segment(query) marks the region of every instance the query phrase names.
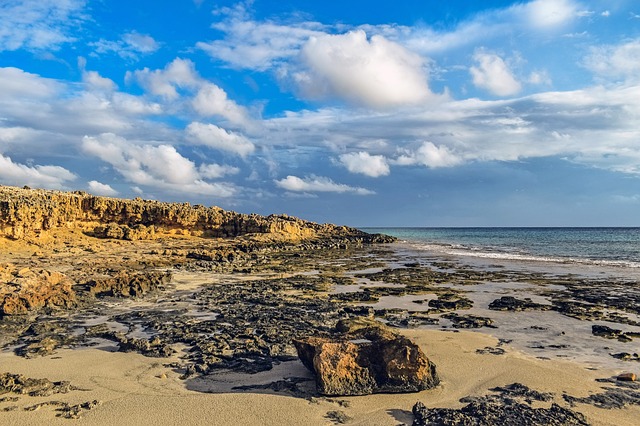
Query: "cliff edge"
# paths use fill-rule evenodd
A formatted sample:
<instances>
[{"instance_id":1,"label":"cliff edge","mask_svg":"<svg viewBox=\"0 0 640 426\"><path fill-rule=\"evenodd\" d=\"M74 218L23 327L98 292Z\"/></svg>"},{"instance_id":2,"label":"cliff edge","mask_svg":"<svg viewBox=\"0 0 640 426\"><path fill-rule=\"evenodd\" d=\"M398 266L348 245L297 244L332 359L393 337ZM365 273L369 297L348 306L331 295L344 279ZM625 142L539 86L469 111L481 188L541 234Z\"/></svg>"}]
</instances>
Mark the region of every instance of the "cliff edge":
<instances>
[{"instance_id":1,"label":"cliff edge","mask_svg":"<svg viewBox=\"0 0 640 426\"><path fill-rule=\"evenodd\" d=\"M81 191L69 192L0 186L0 237L16 240L32 240L41 238L57 230L77 230L94 237L131 240L154 239L160 237L192 236L210 238L228 238L249 235L269 237L291 241L297 241L332 238L350 238L361 239L365 242L391 242L391 237L371 235L353 228L328 224L318 224L286 215L263 216L255 214L244 214L224 210L218 207L208 207L186 203L169 203L137 198L132 200L95 196Z\"/></svg>"}]
</instances>

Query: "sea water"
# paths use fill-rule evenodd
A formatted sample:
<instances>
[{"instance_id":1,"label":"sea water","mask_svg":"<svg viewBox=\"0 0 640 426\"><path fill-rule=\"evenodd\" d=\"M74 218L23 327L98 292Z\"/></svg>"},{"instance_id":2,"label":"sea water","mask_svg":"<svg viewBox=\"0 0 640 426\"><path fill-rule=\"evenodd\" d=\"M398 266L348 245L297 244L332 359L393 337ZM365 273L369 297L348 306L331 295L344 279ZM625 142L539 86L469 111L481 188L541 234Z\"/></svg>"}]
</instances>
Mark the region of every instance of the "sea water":
<instances>
[{"instance_id":1,"label":"sea water","mask_svg":"<svg viewBox=\"0 0 640 426\"><path fill-rule=\"evenodd\" d=\"M481 258L522 261L586 264L613 267L640 268L640 228L524 228L360 228L366 232L391 235L409 243L415 248L456 256L469 256Z\"/></svg>"}]
</instances>

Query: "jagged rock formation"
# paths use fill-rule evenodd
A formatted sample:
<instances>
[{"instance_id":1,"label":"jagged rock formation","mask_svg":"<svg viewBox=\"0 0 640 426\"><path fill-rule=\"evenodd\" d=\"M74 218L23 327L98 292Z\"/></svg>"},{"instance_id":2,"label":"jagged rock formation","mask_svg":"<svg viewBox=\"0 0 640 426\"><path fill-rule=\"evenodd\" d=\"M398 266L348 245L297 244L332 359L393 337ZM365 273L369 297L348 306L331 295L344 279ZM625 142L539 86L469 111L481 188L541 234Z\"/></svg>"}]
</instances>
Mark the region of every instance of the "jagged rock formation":
<instances>
[{"instance_id":1,"label":"jagged rock formation","mask_svg":"<svg viewBox=\"0 0 640 426\"><path fill-rule=\"evenodd\" d=\"M187 235L207 237L232 237L249 234L268 234L284 237L289 240L301 240L334 236L347 236L371 240L376 238L355 229L327 224L318 224L285 215L262 216L254 214L242 214L215 207L208 207L186 203L169 203L139 199L129 200L94 196L80 191L66 192L0 186L0 236L16 239L33 238L56 229L77 229L98 237L135 240L155 238L160 235Z\"/></svg>"},{"instance_id":2,"label":"jagged rock formation","mask_svg":"<svg viewBox=\"0 0 640 426\"><path fill-rule=\"evenodd\" d=\"M69 308L75 306L77 302L75 293L72 288L73 283L64 275L56 271L34 270L28 268L18 269L12 264L0 265L0 317L7 315L23 314L46 307L51 308Z\"/></svg>"},{"instance_id":3,"label":"jagged rock formation","mask_svg":"<svg viewBox=\"0 0 640 426\"><path fill-rule=\"evenodd\" d=\"M435 366L418 346L409 339L393 332L382 324L374 320L361 318L356 320L341 320L335 329L342 334L335 337L311 337L294 342L299 356L304 365L315 373L317 388L320 394L331 396L343 395L365 395L373 393L391 393L416 392L434 387L439 381Z\"/></svg>"}]
</instances>

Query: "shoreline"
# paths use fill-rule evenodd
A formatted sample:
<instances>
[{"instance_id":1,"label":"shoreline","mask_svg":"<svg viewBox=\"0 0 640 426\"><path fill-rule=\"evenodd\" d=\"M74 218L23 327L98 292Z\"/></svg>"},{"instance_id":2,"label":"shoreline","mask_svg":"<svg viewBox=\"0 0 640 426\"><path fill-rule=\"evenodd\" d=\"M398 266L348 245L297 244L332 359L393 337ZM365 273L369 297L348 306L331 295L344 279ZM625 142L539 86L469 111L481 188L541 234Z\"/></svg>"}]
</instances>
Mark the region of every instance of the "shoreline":
<instances>
[{"instance_id":1,"label":"shoreline","mask_svg":"<svg viewBox=\"0 0 640 426\"><path fill-rule=\"evenodd\" d=\"M562 311L557 301L577 290L578 276L559 271L532 270L527 264L505 265L414 250L404 242L345 249L269 252L256 270L245 272L210 267L211 262L198 259L168 267L174 275L169 283L140 297L96 299L89 309L40 315L40 320L51 321L55 333L79 333L77 342L64 343L28 360L5 349L0 355L0 374L10 372L31 378L69 381L78 390L41 397L12 394L0 395L0 420L15 424L122 424L124 419L133 424L290 424L329 425L344 422L356 425L387 425L412 424L411 407L419 400L429 408L461 409L465 397L479 398L496 393L490 389L521 383L535 391L553 393L552 401L534 402L533 407L549 409L552 402L585 415L591 425L632 425L640 415L640 400L623 400L623 408L598 408L595 402L574 402L597 394L633 395L638 390L605 381L625 371L637 371L637 362L612 359L608 353L637 347L637 340L621 342L592 335L589 328L592 324L609 324L633 333L638 326L594 319L609 312L604 307L578 319L572 309ZM347 306L359 308L414 340L437 366L442 383L435 388L417 393L327 398L317 394L311 374L294 358L282 337L274 345L286 356L254 374L220 368L206 360L219 354L205 350L204 341L217 345L217 333L236 335L243 333L236 327L256 312L269 322L273 312L284 313L286 322L269 325L278 332L296 332L300 314L309 310L329 317L312 316L308 319L319 326L335 319L335 310ZM492 301L508 294L550 307L515 312L486 309ZM95 400L100 404L79 409L80 420L56 417L59 407L86 404ZM611 362L596 364L563 354L586 349L601 348L592 355ZM112 253L107 260L133 256L145 243L124 243L122 254ZM11 346L40 345L50 334L31 336L26 333ZM116 331L139 344L131 353L118 352L124 340L114 340ZM204 340L189 344L187 336L196 331L208 334ZM158 337L162 346L152 346L148 357L137 352ZM159 349L174 351L169 357L151 357ZM587 276L590 284L601 283L600 273ZM200 240L186 239L171 243L181 247ZM60 263L61 270L71 270L77 259L68 265ZM24 410L40 403L50 403L34 411ZM356 299L364 292L370 299L367 303ZM528 338L533 338L541 347L532 349ZM143 259L130 261L154 263L145 253ZM238 365L242 369L253 368L250 363ZM272 303L283 305L269 312ZM546 316L548 323L541 323L540 316ZM166 271L166 261L157 264ZM57 259L69 259L63 252ZM268 388L280 382L284 387Z\"/></svg>"}]
</instances>

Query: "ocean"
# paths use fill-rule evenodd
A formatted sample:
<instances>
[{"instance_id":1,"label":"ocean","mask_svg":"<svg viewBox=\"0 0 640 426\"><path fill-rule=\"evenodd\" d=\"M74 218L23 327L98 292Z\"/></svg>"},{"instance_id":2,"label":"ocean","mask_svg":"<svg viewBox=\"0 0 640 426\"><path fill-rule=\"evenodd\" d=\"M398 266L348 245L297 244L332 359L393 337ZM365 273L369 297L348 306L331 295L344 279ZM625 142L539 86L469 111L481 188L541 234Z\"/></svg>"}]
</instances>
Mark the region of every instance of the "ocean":
<instances>
[{"instance_id":1,"label":"ocean","mask_svg":"<svg viewBox=\"0 0 640 426\"><path fill-rule=\"evenodd\" d=\"M640 228L535 228L523 227L521 228L360 228L366 232L391 235L411 244L414 248L451 255L520 261L570 263L629 268L640 268Z\"/></svg>"}]
</instances>

